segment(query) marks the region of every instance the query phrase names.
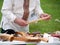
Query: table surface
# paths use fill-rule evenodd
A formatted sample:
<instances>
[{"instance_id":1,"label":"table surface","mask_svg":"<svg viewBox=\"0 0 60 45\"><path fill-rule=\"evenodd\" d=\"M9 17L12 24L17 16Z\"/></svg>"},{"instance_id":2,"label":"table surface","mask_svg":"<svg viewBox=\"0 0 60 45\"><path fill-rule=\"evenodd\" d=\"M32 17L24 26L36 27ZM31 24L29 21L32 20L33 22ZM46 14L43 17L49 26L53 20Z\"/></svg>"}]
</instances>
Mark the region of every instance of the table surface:
<instances>
[{"instance_id":1,"label":"table surface","mask_svg":"<svg viewBox=\"0 0 60 45\"><path fill-rule=\"evenodd\" d=\"M30 42L18 41L11 41L13 42L7 41L0 41L0 44L36 44L38 42Z\"/></svg>"},{"instance_id":2,"label":"table surface","mask_svg":"<svg viewBox=\"0 0 60 45\"><path fill-rule=\"evenodd\" d=\"M49 40L48 43L47 42L40 41L40 42L24 42L24 41L16 41L15 40L10 42L10 41L0 41L0 45L9 45L9 44L37 44L37 45L40 45L41 44L41 45L49 45L50 44L52 45L52 44L57 45L57 44L60 45L60 39L55 37L51 37L51 36L49 36L49 35L45 34L46 37L45 38L47 38ZM51 43L53 43L51 44ZM55 44L56 43L56 44ZM58 44L59 43L59 44Z\"/></svg>"},{"instance_id":3,"label":"table surface","mask_svg":"<svg viewBox=\"0 0 60 45\"><path fill-rule=\"evenodd\" d=\"M47 42L49 43L45 42L41 41L42 42L30 42L18 41L11 41L13 42L7 41L0 41L0 45L15 45L26 44L31 44L42 45L60 45L60 40L58 43L54 42L55 43L51 43Z\"/></svg>"}]
</instances>

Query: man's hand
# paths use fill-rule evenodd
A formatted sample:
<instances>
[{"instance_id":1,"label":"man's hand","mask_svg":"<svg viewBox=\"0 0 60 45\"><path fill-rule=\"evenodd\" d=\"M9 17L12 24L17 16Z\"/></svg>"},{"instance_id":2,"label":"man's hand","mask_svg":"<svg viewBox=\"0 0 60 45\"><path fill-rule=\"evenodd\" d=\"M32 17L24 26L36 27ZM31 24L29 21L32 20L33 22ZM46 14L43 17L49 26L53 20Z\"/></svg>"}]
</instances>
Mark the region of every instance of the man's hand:
<instances>
[{"instance_id":1,"label":"man's hand","mask_svg":"<svg viewBox=\"0 0 60 45\"><path fill-rule=\"evenodd\" d=\"M16 18L14 22L19 25L22 26L27 26L28 24L28 22L23 20L24 19Z\"/></svg>"},{"instance_id":2,"label":"man's hand","mask_svg":"<svg viewBox=\"0 0 60 45\"><path fill-rule=\"evenodd\" d=\"M40 18L42 18L44 20L48 20L52 17L48 14L44 13L45 14L41 14Z\"/></svg>"}]
</instances>

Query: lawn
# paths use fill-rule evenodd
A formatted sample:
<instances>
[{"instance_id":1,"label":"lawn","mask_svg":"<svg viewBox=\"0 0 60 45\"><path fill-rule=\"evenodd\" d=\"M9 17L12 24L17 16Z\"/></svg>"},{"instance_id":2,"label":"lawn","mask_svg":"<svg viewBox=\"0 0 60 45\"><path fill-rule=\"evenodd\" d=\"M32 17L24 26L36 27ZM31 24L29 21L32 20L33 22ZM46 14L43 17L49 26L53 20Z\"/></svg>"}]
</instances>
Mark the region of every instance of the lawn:
<instances>
[{"instance_id":1,"label":"lawn","mask_svg":"<svg viewBox=\"0 0 60 45\"><path fill-rule=\"evenodd\" d=\"M42 33L49 32L53 32L59 30L60 30L60 22L57 22L54 20L59 19L60 21L60 0L41 0L41 6L44 12L50 14L51 16L51 20L47 21L41 21L36 24L31 24L30 27L30 32L39 31Z\"/></svg>"},{"instance_id":2,"label":"lawn","mask_svg":"<svg viewBox=\"0 0 60 45\"><path fill-rule=\"evenodd\" d=\"M1 10L3 0L0 0L0 21L1 19L1 15L2 17Z\"/></svg>"},{"instance_id":3,"label":"lawn","mask_svg":"<svg viewBox=\"0 0 60 45\"><path fill-rule=\"evenodd\" d=\"M34 32L38 31L42 33L49 32L53 32L59 30L60 30L60 22L56 22L55 19L59 19L60 21L60 0L41 0L41 6L44 12L47 13L51 15L51 19L48 21L41 21L37 23L30 24L30 32ZM4 0L0 0L0 9L1 11L2 1ZM0 19L1 21L1 16L2 16L0 11Z\"/></svg>"}]
</instances>

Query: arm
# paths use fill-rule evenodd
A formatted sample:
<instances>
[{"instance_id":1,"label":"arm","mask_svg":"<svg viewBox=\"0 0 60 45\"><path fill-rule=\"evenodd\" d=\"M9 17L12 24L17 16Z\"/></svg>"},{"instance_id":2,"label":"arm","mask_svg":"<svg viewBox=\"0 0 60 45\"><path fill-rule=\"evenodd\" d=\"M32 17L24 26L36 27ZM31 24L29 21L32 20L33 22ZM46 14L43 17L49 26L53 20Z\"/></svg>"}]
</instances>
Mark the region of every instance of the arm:
<instances>
[{"instance_id":1,"label":"arm","mask_svg":"<svg viewBox=\"0 0 60 45\"><path fill-rule=\"evenodd\" d=\"M44 13L40 5L40 0L36 0L36 9L35 9L37 14L40 16L40 14Z\"/></svg>"},{"instance_id":2,"label":"arm","mask_svg":"<svg viewBox=\"0 0 60 45\"><path fill-rule=\"evenodd\" d=\"M36 12L40 18L42 18L44 20L49 20L50 19L50 15L46 13L44 13L40 6L40 0L36 0L37 4L36 8Z\"/></svg>"}]
</instances>

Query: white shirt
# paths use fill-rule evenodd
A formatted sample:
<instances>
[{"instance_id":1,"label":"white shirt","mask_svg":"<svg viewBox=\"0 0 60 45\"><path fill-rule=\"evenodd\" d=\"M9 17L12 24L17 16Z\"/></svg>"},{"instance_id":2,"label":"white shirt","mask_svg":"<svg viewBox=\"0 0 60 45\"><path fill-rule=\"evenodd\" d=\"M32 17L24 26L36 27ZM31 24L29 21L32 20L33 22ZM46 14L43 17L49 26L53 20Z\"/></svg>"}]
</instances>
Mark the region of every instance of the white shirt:
<instances>
[{"instance_id":1,"label":"white shirt","mask_svg":"<svg viewBox=\"0 0 60 45\"><path fill-rule=\"evenodd\" d=\"M20 31L29 32L29 25L25 27L20 26L14 23L14 20L17 18L22 18L23 17L23 13L24 11L23 6L24 0L4 0L1 12L2 12L2 19L1 23L2 21L1 25L2 23L2 28L6 30L7 29L12 29L16 31ZM38 16L43 13L43 12L40 6L40 0L30 0L29 5L29 16L28 21L30 21L34 19L37 19Z\"/></svg>"}]
</instances>

